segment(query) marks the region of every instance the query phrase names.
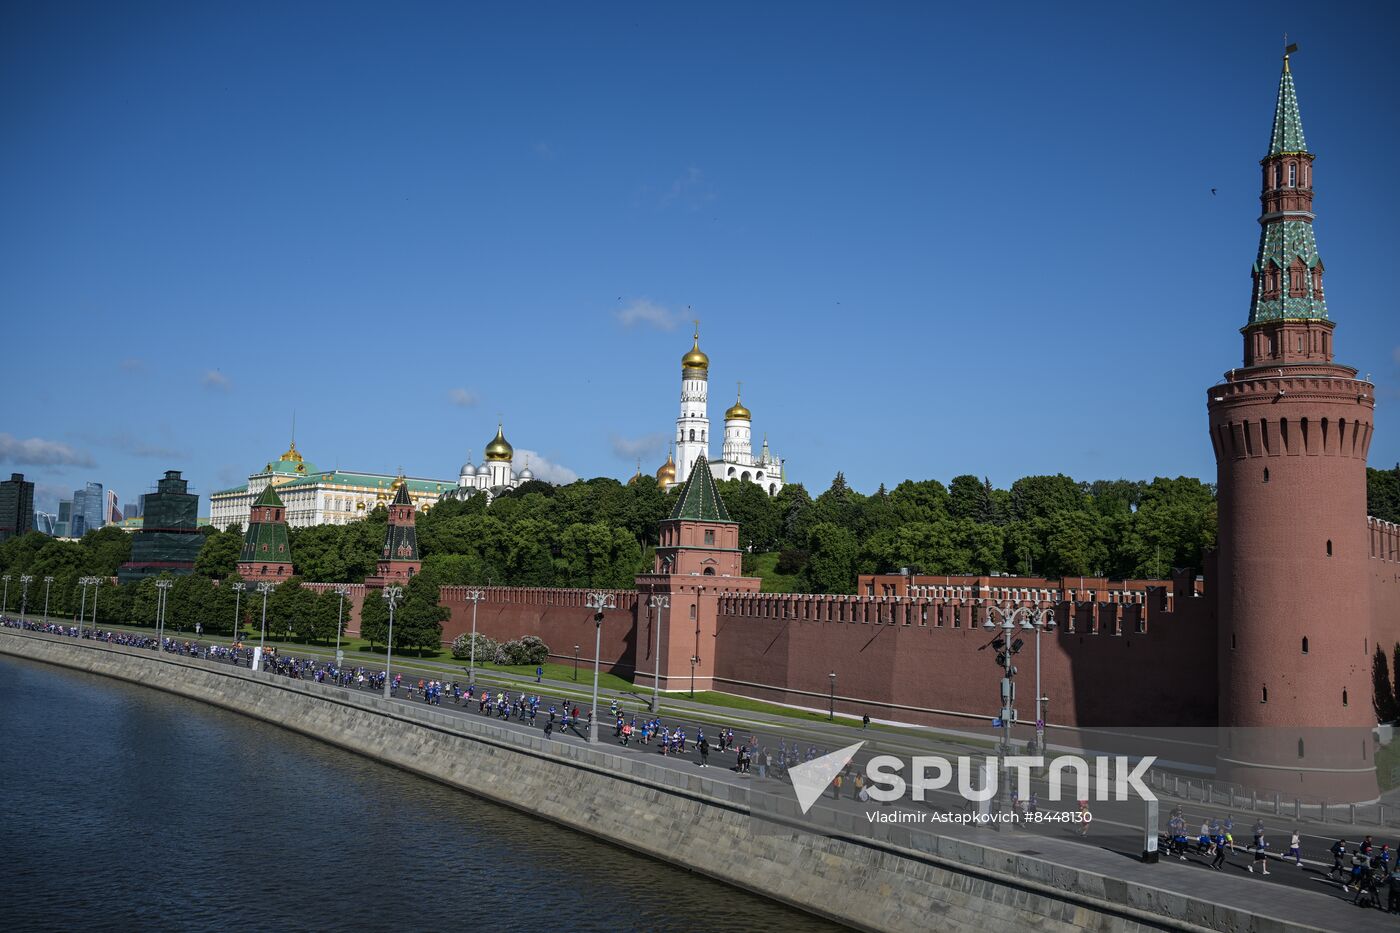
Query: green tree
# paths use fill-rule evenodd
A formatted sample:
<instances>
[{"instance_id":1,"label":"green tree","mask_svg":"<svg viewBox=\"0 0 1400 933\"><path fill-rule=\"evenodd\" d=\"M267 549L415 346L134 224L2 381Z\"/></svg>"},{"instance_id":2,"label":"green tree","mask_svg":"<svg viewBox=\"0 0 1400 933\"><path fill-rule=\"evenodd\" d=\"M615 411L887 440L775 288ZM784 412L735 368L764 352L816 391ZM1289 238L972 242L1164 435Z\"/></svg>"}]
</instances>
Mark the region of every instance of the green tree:
<instances>
[{"instance_id":1,"label":"green tree","mask_svg":"<svg viewBox=\"0 0 1400 933\"><path fill-rule=\"evenodd\" d=\"M1376 714L1379 722L1388 723L1400 718L1400 707L1397 702L1386 653L1382 648L1376 647L1373 659L1373 701Z\"/></svg>"},{"instance_id":2,"label":"green tree","mask_svg":"<svg viewBox=\"0 0 1400 933\"><path fill-rule=\"evenodd\" d=\"M560 536L560 585L582 587L625 588L632 585L635 577L641 568L641 551L634 537L626 529L611 527L604 523L596 522L589 524L574 523L565 528Z\"/></svg>"},{"instance_id":3,"label":"green tree","mask_svg":"<svg viewBox=\"0 0 1400 933\"><path fill-rule=\"evenodd\" d=\"M1400 523L1400 463L1392 469L1386 470L1367 468L1368 513L1376 518L1393 523Z\"/></svg>"},{"instance_id":4,"label":"green tree","mask_svg":"<svg viewBox=\"0 0 1400 933\"><path fill-rule=\"evenodd\" d=\"M855 534L843 527L831 522L822 522L813 526L809 533L807 545L809 557L803 572L803 577L811 593L850 593L854 591L857 561L861 554Z\"/></svg>"},{"instance_id":5,"label":"green tree","mask_svg":"<svg viewBox=\"0 0 1400 933\"><path fill-rule=\"evenodd\" d=\"M762 552L775 550L780 546L782 527L782 516L776 501L757 484L739 479L721 481L717 487L732 519L739 523L740 547L747 551Z\"/></svg>"},{"instance_id":6,"label":"green tree","mask_svg":"<svg viewBox=\"0 0 1400 933\"><path fill-rule=\"evenodd\" d=\"M211 534L206 538L196 559L194 572L211 579L222 579L234 573L242 549L243 533L240 526L236 524L224 531Z\"/></svg>"},{"instance_id":7,"label":"green tree","mask_svg":"<svg viewBox=\"0 0 1400 933\"><path fill-rule=\"evenodd\" d=\"M989 521L994 511L994 507L987 484L972 475L965 474L954 477L949 486L948 513L952 518L976 521Z\"/></svg>"},{"instance_id":8,"label":"green tree","mask_svg":"<svg viewBox=\"0 0 1400 933\"><path fill-rule=\"evenodd\" d=\"M1010 507L1012 520L1028 521L1038 518L1048 518L1057 513L1084 510L1086 497L1079 484L1069 477L1062 474L1051 476L1031 476L1018 479L1011 487Z\"/></svg>"},{"instance_id":9,"label":"green tree","mask_svg":"<svg viewBox=\"0 0 1400 933\"><path fill-rule=\"evenodd\" d=\"M949 491L937 480L912 481L905 480L897 485L889 494L889 501L897 523L903 525L919 522L935 522L948 517Z\"/></svg>"},{"instance_id":10,"label":"green tree","mask_svg":"<svg viewBox=\"0 0 1400 933\"><path fill-rule=\"evenodd\" d=\"M1048 573L1057 576L1098 576L1105 568L1109 554L1098 523L1102 520L1088 511L1059 512L1050 518L1046 560Z\"/></svg>"}]
</instances>

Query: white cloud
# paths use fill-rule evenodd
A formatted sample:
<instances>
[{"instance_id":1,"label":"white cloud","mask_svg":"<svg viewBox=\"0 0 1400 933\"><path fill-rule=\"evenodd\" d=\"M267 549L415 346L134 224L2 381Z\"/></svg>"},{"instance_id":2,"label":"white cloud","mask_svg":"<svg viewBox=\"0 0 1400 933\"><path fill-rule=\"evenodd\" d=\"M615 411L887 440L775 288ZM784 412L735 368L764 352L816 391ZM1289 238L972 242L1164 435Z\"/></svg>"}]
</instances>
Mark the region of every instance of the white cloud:
<instances>
[{"instance_id":1,"label":"white cloud","mask_svg":"<svg viewBox=\"0 0 1400 933\"><path fill-rule=\"evenodd\" d=\"M524 469L526 465L537 479L561 485L572 483L578 479L578 474L567 467L554 463L537 452L527 449L515 448L513 464L516 470Z\"/></svg>"},{"instance_id":2,"label":"white cloud","mask_svg":"<svg viewBox=\"0 0 1400 933\"><path fill-rule=\"evenodd\" d=\"M629 328L639 325L645 325L661 331L674 331L684 318L681 312L671 310L656 304L648 299L633 299L629 304L613 313L622 326Z\"/></svg>"},{"instance_id":3,"label":"white cloud","mask_svg":"<svg viewBox=\"0 0 1400 933\"><path fill-rule=\"evenodd\" d=\"M152 444L127 432L120 432L95 441L98 445L107 446L136 457L168 460L184 458L188 455L186 451Z\"/></svg>"},{"instance_id":4,"label":"white cloud","mask_svg":"<svg viewBox=\"0 0 1400 933\"><path fill-rule=\"evenodd\" d=\"M207 389L215 391L228 391L231 387L231 380L217 369L205 370L201 378L201 384Z\"/></svg>"},{"instance_id":5,"label":"white cloud","mask_svg":"<svg viewBox=\"0 0 1400 933\"><path fill-rule=\"evenodd\" d=\"M120 361L119 366L122 371L133 373L145 371L146 363L144 360L137 358L127 358Z\"/></svg>"},{"instance_id":6,"label":"white cloud","mask_svg":"<svg viewBox=\"0 0 1400 933\"><path fill-rule=\"evenodd\" d=\"M1393 357L1397 364L1400 364L1400 346L1397 346L1393 352Z\"/></svg>"},{"instance_id":7,"label":"white cloud","mask_svg":"<svg viewBox=\"0 0 1400 933\"><path fill-rule=\"evenodd\" d=\"M665 449L670 435L664 432L658 432L634 438L629 438L613 435L610 440L613 451L621 459L630 461L638 458L649 459L654 456L658 458Z\"/></svg>"},{"instance_id":8,"label":"white cloud","mask_svg":"<svg viewBox=\"0 0 1400 933\"><path fill-rule=\"evenodd\" d=\"M465 388L459 387L451 389L448 394L449 401L454 405L465 408L469 408L475 406L479 400L476 393Z\"/></svg>"},{"instance_id":9,"label":"white cloud","mask_svg":"<svg viewBox=\"0 0 1400 933\"><path fill-rule=\"evenodd\" d=\"M8 462L18 465L43 466L71 466L92 467L96 464L90 454L75 449L64 443L40 438L18 439L7 433L0 433L0 463Z\"/></svg>"}]
</instances>

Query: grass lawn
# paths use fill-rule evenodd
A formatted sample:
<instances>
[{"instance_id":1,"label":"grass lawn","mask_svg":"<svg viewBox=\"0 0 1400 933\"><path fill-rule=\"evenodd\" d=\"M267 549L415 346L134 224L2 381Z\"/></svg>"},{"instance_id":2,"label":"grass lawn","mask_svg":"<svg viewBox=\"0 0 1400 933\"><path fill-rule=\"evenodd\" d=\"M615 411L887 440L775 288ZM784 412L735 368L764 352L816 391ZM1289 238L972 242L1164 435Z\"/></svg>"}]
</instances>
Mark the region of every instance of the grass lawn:
<instances>
[{"instance_id":1,"label":"grass lawn","mask_svg":"<svg viewBox=\"0 0 1400 933\"><path fill-rule=\"evenodd\" d=\"M767 552L754 555L755 567L751 574L761 578L761 592L770 593L787 593L798 592L800 588L798 577L793 575L778 574L775 568L780 555L776 552Z\"/></svg>"},{"instance_id":2,"label":"grass lawn","mask_svg":"<svg viewBox=\"0 0 1400 933\"><path fill-rule=\"evenodd\" d=\"M1395 779L1400 776L1400 738L1379 749L1375 755L1375 762L1380 788L1384 790L1393 789L1399 782Z\"/></svg>"}]
</instances>

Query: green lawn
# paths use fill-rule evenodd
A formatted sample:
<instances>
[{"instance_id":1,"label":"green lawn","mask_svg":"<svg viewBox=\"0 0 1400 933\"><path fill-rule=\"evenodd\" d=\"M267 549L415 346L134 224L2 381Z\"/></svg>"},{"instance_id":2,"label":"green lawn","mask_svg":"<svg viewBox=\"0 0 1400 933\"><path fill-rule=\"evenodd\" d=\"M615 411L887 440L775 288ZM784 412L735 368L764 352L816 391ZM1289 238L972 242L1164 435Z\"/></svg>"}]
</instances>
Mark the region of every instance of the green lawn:
<instances>
[{"instance_id":1,"label":"green lawn","mask_svg":"<svg viewBox=\"0 0 1400 933\"><path fill-rule=\"evenodd\" d=\"M1375 763L1380 786L1382 790L1389 790L1397 785L1396 777L1400 777L1400 738L1379 749L1375 755Z\"/></svg>"},{"instance_id":2,"label":"green lawn","mask_svg":"<svg viewBox=\"0 0 1400 933\"><path fill-rule=\"evenodd\" d=\"M751 574L762 578L761 591L767 593L786 593L799 592L801 588L797 576L780 574L775 569L780 555L776 552L767 552L754 555L755 567Z\"/></svg>"}]
</instances>

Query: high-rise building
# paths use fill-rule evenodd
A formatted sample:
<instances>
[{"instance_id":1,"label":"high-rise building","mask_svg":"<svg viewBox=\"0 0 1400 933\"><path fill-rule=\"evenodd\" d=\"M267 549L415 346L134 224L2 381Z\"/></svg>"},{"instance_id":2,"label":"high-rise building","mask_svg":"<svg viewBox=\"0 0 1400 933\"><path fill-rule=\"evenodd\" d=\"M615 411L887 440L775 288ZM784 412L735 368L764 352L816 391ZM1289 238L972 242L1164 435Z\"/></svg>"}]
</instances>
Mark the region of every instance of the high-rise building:
<instances>
[{"instance_id":1,"label":"high-rise building","mask_svg":"<svg viewBox=\"0 0 1400 933\"><path fill-rule=\"evenodd\" d=\"M89 482L84 489L74 491L72 502L72 515L69 530L69 537L80 538L89 531L100 529L105 525L104 513L106 504L102 483Z\"/></svg>"},{"instance_id":2,"label":"high-rise building","mask_svg":"<svg viewBox=\"0 0 1400 933\"><path fill-rule=\"evenodd\" d=\"M118 495L113 489L107 489L105 493L104 516L104 526L107 524L117 524L121 522L123 518L123 514L120 508Z\"/></svg>"},{"instance_id":3,"label":"high-rise building","mask_svg":"<svg viewBox=\"0 0 1400 933\"><path fill-rule=\"evenodd\" d=\"M133 534L131 559L119 567L118 578L122 584L161 574L184 575L192 573L195 560L205 539L199 532L197 515L199 496L188 492L188 482L181 477L180 471L167 471L157 485L157 491L142 496L143 525L141 530Z\"/></svg>"},{"instance_id":4,"label":"high-rise building","mask_svg":"<svg viewBox=\"0 0 1400 933\"><path fill-rule=\"evenodd\" d=\"M139 501L124 503L121 510L122 514L124 520L141 517L140 505Z\"/></svg>"},{"instance_id":5,"label":"high-rise building","mask_svg":"<svg viewBox=\"0 0 1400 933\"><path fill-rule=\"evenodd\" d=\"M34 516L34 529L46 535L53 536L55 533L55 524L56 518L54 514L35 510Z\"/></svg>"},{"instance_id":6,"label":"high-rise building","mask_svg":"<svg viewBox=\"0 0 1400 933\"><path fill-rule=\"evenodd\" d=\"M0 541L29 532L34 529L34 483L25 480L23 474L14 473L9 480L0 482Z\"/></svg>"},{"instance_id":7,"label":"high-rise building","mask_svg":"<svg viewBox=\"0 0 1400 933\"><path fill-rule=\"evenodd\" d=\"M1218 468L1219 576L1218 672L1220 724L1231 732L1221 753L1220 774L1245 786L1299 791L1311 785L1344 800L1368 800L1377 792L1368 736L1375 723L1372 693L1371 585L1368 555L1366 455L1373 429L1374 386L1333 359L1333 330L1323 291L1323 269L1313 229L1313 155L1306 144L1292 74L1285 54L1268 149L1262 161L1261 228L1248 321L1243 328L1243 363L1208 391L1209 428Z\"/></svg>"},{"instance_id":8,"label":"high-rise building","mask_svg":"<svg viewBox=\"0 0 1400 933\"><path fill-rule=\"evenodd\" d=\"M72 500L60 500L58 504L58 510L53 533L55 537L65 538L71 536L72 508L73 504Z\"/></svg>"}]
</instances>

